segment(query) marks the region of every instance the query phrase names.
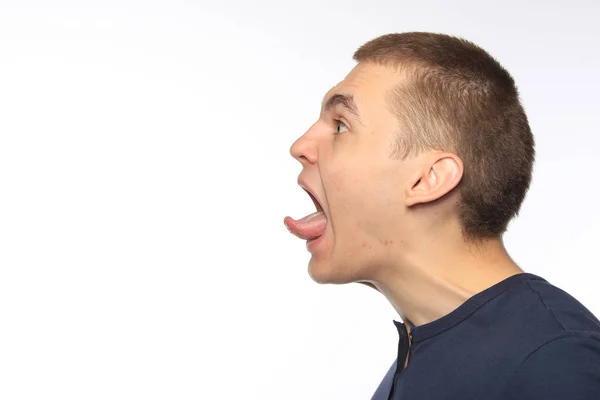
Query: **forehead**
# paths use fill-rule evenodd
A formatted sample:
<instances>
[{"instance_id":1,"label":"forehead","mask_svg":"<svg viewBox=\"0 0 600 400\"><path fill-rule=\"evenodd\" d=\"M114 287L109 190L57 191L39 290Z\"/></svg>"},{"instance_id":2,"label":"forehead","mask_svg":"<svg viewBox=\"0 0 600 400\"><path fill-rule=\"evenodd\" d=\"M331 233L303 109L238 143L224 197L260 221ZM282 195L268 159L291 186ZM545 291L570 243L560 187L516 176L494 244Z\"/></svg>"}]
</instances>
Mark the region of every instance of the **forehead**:
<instances>
[{"instance_id":1,"label":"forehead","mask_svg":"<svg viewBox=\"0 0 600 400\"><path fill-rule=\"evenodd\" d=\"M400 76L390 68L371 63L358 63L348 74L344 79L328 91L324 98L323 105L332 96L337 93L352 94L361 114L372 108L379 108L385 105L387 92L393 87L398 84L400 80Z\"/></svg>"}]
</instances>

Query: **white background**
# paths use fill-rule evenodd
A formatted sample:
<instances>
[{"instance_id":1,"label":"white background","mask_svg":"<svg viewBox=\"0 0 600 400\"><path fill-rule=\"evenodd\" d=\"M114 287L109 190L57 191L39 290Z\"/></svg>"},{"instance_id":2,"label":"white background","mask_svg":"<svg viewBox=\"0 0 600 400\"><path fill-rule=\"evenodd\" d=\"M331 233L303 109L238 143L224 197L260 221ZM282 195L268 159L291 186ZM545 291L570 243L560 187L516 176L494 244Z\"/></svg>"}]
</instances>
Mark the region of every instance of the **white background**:
<instances>
[{"instance_id":1,"label":"white background","mask_svg":"<svg viewBox=\"0 0 600 400\"><path fill-rule=\"evenodd\" d=\"M303 242L289 234L282 223L284 216L301 217L315 208L295 182L301 165L289 156L289 146L316 120L323 95L353 68L352 53L364 42L388 32L429 31L458 35L478 43L496 57L515 77L538 144L534 181L521 213L505 237L510 253L527 272L537 273L573 295L600 316L598 241L598 183L600 60L600 3L593 1L302 1L0 1L0 399L369 399L395 356L397 341L393 309L378 293L362 285L320 286L310 280L306 270L309 257Z\"/></svg>"}]
</instances>

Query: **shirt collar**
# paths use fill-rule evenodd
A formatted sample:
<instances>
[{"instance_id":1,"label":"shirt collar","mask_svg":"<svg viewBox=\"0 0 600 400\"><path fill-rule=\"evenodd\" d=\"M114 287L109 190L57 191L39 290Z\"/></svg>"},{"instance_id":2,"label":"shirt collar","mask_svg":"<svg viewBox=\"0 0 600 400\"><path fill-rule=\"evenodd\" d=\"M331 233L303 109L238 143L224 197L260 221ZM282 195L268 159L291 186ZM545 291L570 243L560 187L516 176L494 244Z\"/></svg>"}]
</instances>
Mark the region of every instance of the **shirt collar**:
<instances>
[{"instance_id":1,"label":"shirt collar","mask_svg":"<svg viewBox=\"0 0 600 400\"><path fill-rule=\"evenodd\" d=\"M423 325L417 326L410 325L410 330L412 337L412 342L415 343L426 340L443 332L459 324L488 302L513 287L526 280L544 280L543 278L529 273L520 273L509 277L502 281L474 295L450 313L438 319ZM400 322L393 320L394 324L399 327Z\"/></svg>"}]
</instances>

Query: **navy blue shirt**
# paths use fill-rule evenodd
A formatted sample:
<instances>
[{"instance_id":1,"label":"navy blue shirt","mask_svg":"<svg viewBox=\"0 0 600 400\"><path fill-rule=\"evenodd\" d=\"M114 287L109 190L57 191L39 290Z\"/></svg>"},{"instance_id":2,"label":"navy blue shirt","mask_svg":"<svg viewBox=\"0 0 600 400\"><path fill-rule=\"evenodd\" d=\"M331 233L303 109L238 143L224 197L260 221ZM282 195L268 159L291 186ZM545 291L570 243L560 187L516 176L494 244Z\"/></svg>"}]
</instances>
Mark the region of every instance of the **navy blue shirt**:
<instances>
[{"instance_id":1,"label":"navy blue shirt","mask_svg":"<svg viewBox=\"0 0 600 400\"><path fill-rule=\"evenodd\" d=\"M394 320L400 337L397 358L373 395L372 400L440 400L444 399L527 400L600 400L600 323L596 317L573 297L535 274L522 273L511 277L475 295L449 314L437 320L411 329L410 337L405 325ZM403 368L407 353L409 357L407 367Z\"/></svg>"}]
</instances>

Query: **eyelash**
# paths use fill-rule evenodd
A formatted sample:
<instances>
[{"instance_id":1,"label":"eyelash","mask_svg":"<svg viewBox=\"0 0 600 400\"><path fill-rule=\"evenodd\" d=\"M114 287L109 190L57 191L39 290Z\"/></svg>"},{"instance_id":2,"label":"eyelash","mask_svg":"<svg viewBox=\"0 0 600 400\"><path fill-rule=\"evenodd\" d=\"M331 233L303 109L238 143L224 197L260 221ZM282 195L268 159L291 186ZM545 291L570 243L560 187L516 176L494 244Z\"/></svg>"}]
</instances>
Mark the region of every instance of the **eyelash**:
<instances>
[{"instance_id":1,"label":"eyelash","mask_svg":"<svg viewBox=\"0 0 600 400\"><path fill-rule=\"evenodd\" d=\"M337 132L337 127L340 123L344 125L347 129L348 127L342 120L333 118L333 120L336 126L336 130L335 134L338 135L342 133L344 132Z\"/></svg>"}]
</instances>

